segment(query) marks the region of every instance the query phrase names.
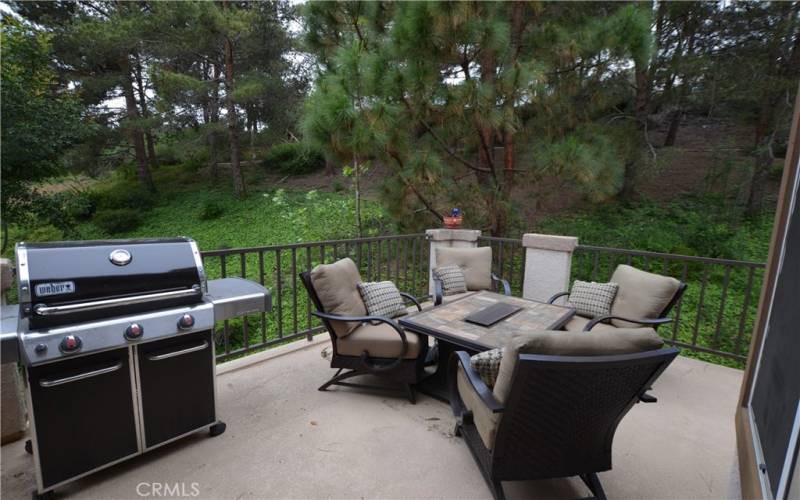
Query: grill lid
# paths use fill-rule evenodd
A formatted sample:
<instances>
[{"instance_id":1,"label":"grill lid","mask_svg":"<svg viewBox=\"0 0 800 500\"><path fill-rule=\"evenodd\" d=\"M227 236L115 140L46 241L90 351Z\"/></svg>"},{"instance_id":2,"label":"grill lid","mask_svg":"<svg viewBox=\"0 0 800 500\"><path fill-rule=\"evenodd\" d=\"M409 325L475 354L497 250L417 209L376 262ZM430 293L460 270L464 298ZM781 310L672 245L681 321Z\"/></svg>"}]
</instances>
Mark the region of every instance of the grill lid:
<instances>
[{"instance_id":1,"label":"grill lid","mask_svg":"<svg viewBox=\"0 0 800 500\"><path fill-rule=\"evenodd\" d=\"M29 318L30 328L35 329L113 316L200 302L206 289L206 280L199 253L193 240L181 237L169 239L147 239L37 243L33 244L19 243L16 248L20 306L22 315Z\"/></svg>"}]
</instances>

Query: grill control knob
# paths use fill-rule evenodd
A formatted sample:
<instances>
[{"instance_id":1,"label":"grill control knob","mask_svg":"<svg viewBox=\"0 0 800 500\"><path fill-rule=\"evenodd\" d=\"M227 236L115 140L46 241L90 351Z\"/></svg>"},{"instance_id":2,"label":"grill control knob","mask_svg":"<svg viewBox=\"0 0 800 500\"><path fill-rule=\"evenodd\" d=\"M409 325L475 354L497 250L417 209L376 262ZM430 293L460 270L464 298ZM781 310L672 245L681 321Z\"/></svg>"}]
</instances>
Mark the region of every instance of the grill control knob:
<instances>
[{"instance_id":1,"label":"grill control knob","mask_svg":"<svg viewBox=\"0 0 800 500\"><path fill-rule=\"evenodd\" d=\"M195 319L192 315L187 313L187 314L182 315L178 322L178 327L181 329L188 329L192 327L195 323Z\"/></svg>"},{"instance_id":2,"label":"grill control knob","mask_svg":"<svg viewBox=\"0 0 800 500\"><path fill-rule=\"evenodd\" d=\"M59 347L62 352L67 353L75 352L79 350L82 346L82 342L79 336L73 335L66 335L62 340Z\"/></svg>"},{"instance_id":3,"label":"grill control knob","mask_svg":"<svg viewBox=\"0 0 800 500\"><path fill-rule=\"evenodd\" d=\"M131 340L135 340L141 338L143 334L144 329L140 324L136 323L131 323L126 329L124 335L126 339Z\"/></svg>"},{"instance_id":4,"label":"grill control knob","mask_svg":"<svg viewBox=\"0 0 800 500\"><path fill-rule=\"evenodd\" d=\"M34 349L37 354L43 354L47 349L47 345L43 343L40 343L36 345Z\"/></svg>"}]
</instances>

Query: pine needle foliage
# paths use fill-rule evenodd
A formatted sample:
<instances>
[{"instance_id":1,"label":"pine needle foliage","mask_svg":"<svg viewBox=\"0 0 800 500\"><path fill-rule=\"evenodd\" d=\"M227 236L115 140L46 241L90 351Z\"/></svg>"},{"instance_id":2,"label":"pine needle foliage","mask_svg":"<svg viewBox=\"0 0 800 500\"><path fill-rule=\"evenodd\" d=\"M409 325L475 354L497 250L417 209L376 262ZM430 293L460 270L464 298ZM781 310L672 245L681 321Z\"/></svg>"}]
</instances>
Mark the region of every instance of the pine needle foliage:
<instances>
[{"instance_id":1,"label":"pine needle foliage","mask_svg":"<svg viewBox=\"0 0 800 500\"><path fill-rule=\"evenodd\" d=\"M318 73L315 87L305 107L302 123L307 137L322 146L330 157L347 162L353 157L379 161L393 170L382 191L384 202L396 218L411 227L429 224L454 205L464 208L472 226L480 225L496 235L506 234L514 227L512 198L515 184L536 182L543 174L555 174L573 183L594 200L614 195L620 188L626 155L638 154L637 147L626 147L624 138L635 128L627 120L612 120L618 106L631 98L627 69L636 60L648 60L652 49L649 11L630 4L580 3L413 2L409 3L311 2L305 6L305 39L309 50L317 57Z\"/></svg>"}]
</instances>

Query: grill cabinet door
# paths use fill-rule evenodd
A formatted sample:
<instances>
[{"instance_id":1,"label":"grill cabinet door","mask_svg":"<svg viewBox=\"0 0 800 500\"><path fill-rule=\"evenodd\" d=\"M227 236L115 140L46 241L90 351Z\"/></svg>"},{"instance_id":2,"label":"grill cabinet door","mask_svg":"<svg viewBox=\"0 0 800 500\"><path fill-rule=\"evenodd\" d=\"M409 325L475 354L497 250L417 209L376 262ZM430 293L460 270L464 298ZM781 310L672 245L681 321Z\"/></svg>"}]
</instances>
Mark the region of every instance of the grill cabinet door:
<instances>
[{"instance_id":1,"label":"grill cabinet door","mask_svg":"<svg viewBox=\"0 0 800 500\"><path fill-rule=\"evenodd\" d=\"M40 463L42 481L45 489L66 480L138 452L138 448L128 348L124 348L28 368L28 377L32 403L37 446L37 457Z\"/></svg>"},{"instance_id":2,"label":"grill cabinet door","mask_svg":"<svg viewBox=\"0 0 800 500\"><path fill-rule=\"evenodd\" d=\"M215 422L213 346L211 331L204 331L139 345L138 357L144 431L146 448L150 448L170 439L177 437Z\"/></svg>"}]
</instances>

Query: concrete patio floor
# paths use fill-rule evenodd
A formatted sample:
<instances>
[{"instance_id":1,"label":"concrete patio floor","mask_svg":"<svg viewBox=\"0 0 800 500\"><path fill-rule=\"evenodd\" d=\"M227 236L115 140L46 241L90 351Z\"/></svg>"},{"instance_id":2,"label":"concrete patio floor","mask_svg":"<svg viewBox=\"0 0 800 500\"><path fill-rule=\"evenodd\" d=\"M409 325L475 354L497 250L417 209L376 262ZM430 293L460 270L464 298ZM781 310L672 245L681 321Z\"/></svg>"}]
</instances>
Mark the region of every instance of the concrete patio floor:
<instances>
[{"instance_id":1,"label":"concrete patio floor","mask_svg":"<svg viewBox=\"0 0 800 500\"><path fill-rule=\"evenodd\" d=\"M245 367L242 359L220 366L218 388L220 417L228 424L227 432L215 439L200 433L61 488L56 498L93 498L102 499L156 497L154 484L182 487L185 497L238 499L263 498L490 498L490 494L464 442L452 435L453 419L448 406L422 395L415 406L399 397L340 388L321 393L315 389L333 373L320 353L329 342L317 342L281 349L284 355L255 355L269 360ZM599 475L609 499L664 499L739 498L733 418L742 372L679 356L653 387L659 403L636 405L620 425L614 444L614 469ZM32 460L19 441L2 447L2 499L29 498L35 484ZM508 499L588 497L589 491L578 478L504 484Z\"/></svg>"}]
</instances>

